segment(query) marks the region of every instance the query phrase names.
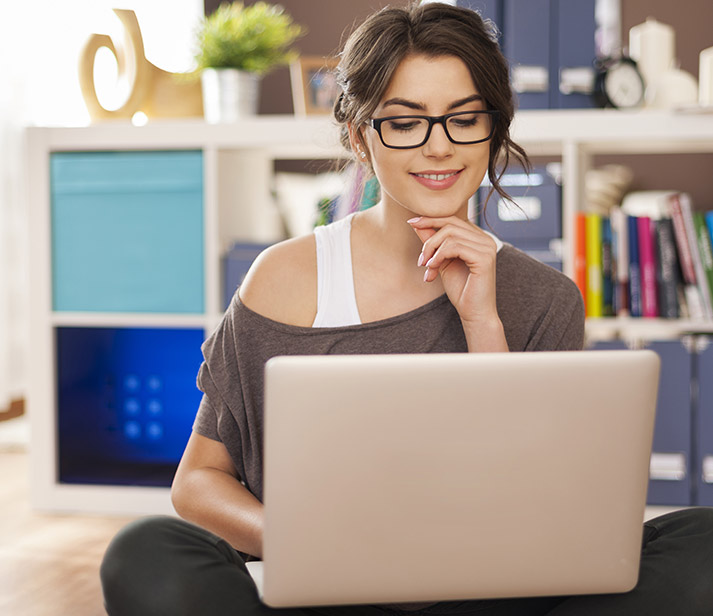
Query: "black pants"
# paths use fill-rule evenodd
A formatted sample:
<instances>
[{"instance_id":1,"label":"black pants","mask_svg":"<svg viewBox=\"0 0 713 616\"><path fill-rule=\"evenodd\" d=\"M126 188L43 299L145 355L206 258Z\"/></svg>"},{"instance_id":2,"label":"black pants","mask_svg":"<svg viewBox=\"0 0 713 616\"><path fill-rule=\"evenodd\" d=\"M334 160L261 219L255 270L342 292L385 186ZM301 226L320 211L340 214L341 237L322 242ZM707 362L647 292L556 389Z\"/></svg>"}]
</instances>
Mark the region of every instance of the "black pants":
<instances>
[{"instance_id":1,"label":"black pants","mask_svg":"<svg viewBox=\"0 0 713 616\"><path fill-rule=\"evenodd\" d=\"M100 571L106 607L109 616L341 616L393 616L401 614L399 610L376 606L355 606L301 609L273 609L261 603L255 586L239 554L222 539L202 529L178 519L166 517L151 517L131 523L118 534L108 548ZM590 615L613 616L713 616L713 509L689 509L653 519L644 525L642 555L639 583L633 591L623 594L454 602L441 602L414 614L424 615L531 616L586 616Z\"/></svg>"}]
</instances>

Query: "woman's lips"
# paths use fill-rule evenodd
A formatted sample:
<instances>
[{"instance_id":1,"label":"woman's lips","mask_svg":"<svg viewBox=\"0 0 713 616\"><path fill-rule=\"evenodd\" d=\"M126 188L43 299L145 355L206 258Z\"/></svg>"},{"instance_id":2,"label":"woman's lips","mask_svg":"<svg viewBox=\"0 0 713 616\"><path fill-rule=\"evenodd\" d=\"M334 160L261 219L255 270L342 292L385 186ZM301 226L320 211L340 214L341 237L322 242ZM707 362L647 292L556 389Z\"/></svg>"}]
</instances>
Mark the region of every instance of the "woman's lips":
<instances>
[{"instance_id":1,"label":"woman's lips","mask_svg":"<svg viewBox=\"0 0 713 616\"><path fill-rule=\"evenodd\" d=\"M427 171L415 173L411 173L412 177L420 184L432 190L443 190L451 187L458 179L462 170L455 170L433 171Z\"/></svg>"}]
</instances>

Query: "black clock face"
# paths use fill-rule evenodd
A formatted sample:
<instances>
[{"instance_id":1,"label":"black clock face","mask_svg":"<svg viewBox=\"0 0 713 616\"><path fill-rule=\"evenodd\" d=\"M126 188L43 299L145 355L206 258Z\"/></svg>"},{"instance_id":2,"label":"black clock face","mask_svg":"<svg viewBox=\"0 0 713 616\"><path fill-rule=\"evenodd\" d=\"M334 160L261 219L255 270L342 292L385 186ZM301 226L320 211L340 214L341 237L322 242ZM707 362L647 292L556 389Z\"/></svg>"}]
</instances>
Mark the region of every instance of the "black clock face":
<instances>
[{"instance_id":1,"label":"black clock face","mask_svg":"<svg viewBox=\"0 0 713 616\"><path fill-rule=\"evenodd\" d=\"M643 102L644 96L644 84L640 74L634 64L630 62L622 61L616 63L609 67L604 79L604 88L606 96L612 106L619 108L630 108L639 106Z\"/></svg>"}]
</instances>

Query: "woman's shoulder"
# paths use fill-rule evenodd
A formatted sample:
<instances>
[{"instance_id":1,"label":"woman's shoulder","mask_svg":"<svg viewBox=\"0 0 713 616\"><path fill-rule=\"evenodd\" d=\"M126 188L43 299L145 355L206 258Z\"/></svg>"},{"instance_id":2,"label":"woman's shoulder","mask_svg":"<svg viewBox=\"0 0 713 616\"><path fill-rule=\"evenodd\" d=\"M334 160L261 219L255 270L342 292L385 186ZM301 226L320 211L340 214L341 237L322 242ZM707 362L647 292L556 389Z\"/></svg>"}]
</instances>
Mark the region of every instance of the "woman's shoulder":
<instances>
[{"instance_id":1,"label":"woman's shoulder","mask_svg":"<svg viewBox=\"0 0 713 616\"><path fill-rule=\"evenodd\" d=\"M580 295L579 291L574 281L560 271L539 261L509 244L505 244L498 254L498 277L508 287L520 288L524 286L540 291L545 295L550 294L555 291L559 294L575 299Z\"/></svg>"},{"instance_id":2,"label":"woman's shoulder","mask_svg":"<svg viewBox=\"0 0 713 616\"><path fill-rule=\"evenodd\" d=\"M264 250L254 262L239 289L240 300L249 309L272 320L292 325L310 327L315 318L317 307L317 276L316 253L314 235L310 234L277 243Z\"/></svg>"}]
</instances>

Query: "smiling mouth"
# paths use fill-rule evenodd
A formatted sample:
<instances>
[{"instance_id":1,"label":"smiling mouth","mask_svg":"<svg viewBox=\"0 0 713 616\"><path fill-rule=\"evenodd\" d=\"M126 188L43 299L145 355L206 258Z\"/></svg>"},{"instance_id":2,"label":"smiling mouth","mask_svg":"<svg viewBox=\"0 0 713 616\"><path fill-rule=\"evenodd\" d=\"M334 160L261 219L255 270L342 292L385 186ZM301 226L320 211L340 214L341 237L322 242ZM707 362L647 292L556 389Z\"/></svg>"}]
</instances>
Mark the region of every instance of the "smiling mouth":
<instances>
[{"instance_id":1,"label":"smiling mouth","mask_svg":"<svg viewBox=\"0 0 713 616\"><path fill-rule=\"evenodd\" d=\"M418 177L431 180L440 181L447 179L454 176L460 172L449 172L451 173L437 174L414 173L415 176Z\"/></svg>"}]
</instances>

